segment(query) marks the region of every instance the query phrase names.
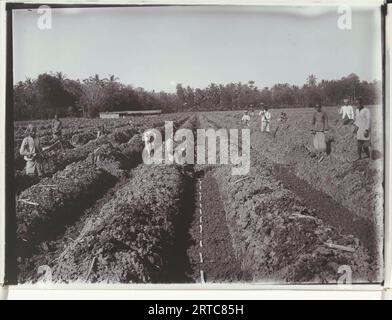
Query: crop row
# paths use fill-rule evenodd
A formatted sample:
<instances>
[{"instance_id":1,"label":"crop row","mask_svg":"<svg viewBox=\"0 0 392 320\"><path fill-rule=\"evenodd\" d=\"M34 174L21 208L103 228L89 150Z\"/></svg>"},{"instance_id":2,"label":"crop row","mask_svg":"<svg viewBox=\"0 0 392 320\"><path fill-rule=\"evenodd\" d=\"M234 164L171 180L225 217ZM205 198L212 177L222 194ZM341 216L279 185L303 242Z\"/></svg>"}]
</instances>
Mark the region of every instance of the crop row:
<instances>
[{"instance_id":1,"label":"crop row","mask_svg":"<svg viewBox=\"0 0 392 320\"><path fill-rule=\"evenodd\" d=\"M104 128L108 133L114 136L117 141L115 142L124 143L127 138L127 134L123 135L123 134L130 130L140 132L146 129L163 125L164 120L173 120L177 122L187 116L173 115L164 115L160 117L153 117L137 118L132 120L132 124L127 123L130 120L120 119L83 119L77 118L78 121L74 124L68 122L69 126L63 129L63 140L67 140L71 146L78 147L96 138L99 125L108 121L109 125ZM15 144L14 153L15 165L18 170L22 169L24 162L19 153L19 149L23 139L25 136L25 127L15 127L17 134L15 134ZM38 130L38 135L43 146L48 145L52 139L50 127L50 122L46 120L49 124L47 129L43 130ZM87 124L95 123L95 126L82 125L84 120Z\"/></svg>"},{"instance_id":2,"label":"crop row","mask_svg":"<svg viewBox=\"0 0 392 320\"><path fill-rule=\"evenodd\" d=\"M105 170L98 170L86 161L80 161L67 166L65 170L60 171L49 178L44 178L38 183L23 191L16 199L17 238L28 245L32 245L49 237L52 230L56 224L61 225L63 221L72 220L71 215L75 215L106 191L109 187L115 183L115 179Z\"/></svg>"},{"instance_id":3,"label":"crop row","mask_svg":"<svg viewBox=\"0 0 392 320\"><path fill-rule=\"evenodd\" d=\"M140 149L140 145L142 141L141 136L141 132L152 127L156 128L157 127L162 128L164 121L156 118L152 118L137 126L120 127L116 129L111 133L98 139L91 139L92 137L88 138L86 143L71 149L66 149L66 152L61 152L61 150L49 151L46 156L44 162L44 167L46 175L51 175L56 172L63 169L68 165L74 162L84 160L92 152L97 152L101 145L108 143L118 146L122 149L126 149L129 154L128 155L132 162L135 156L131 154L135 144L138 141L136 153ZM15 177L16 194L28 187L36 183L37 179L26 175L21 172L17 171ZM24 165L24 160L19 154L19 150L17 150L15 154L15 166L19 164L19 168ZM178 126L182 124L186 119L186 117L176 117L174 123ZM83 138L79 136L78 141L82 140ZM89 135L88 132L83 135ZM131 140L135 135L135 139Z\"/></svg>"},{"instance_id":4,"label":"crop row","mask_svg":"<svg viewBox=\"0 0 392 320\"><path fill-rule=\"evenodd\" d=\"M160 120L171 120L179 117L179 114L163 114L165 115L156 116L136 117L130 118L108 119L103 119L97 118L93 119L83 118L63 118L62 121L64 134L71 134L77 132L91 131L98 130L99 126L105 125L105 128L109 131L129 125L131 120L132 126L143 126L147 123L154 123ZM23 138L25 131L29 123L35 124L38 130L40 136L50 135L51 133L52 120L36 120L32 121L18 121L14 122L14 132L15 138Z\"/></svg>"},{"instance_id":5,"label":"crop row","mask_svg":"<svg viewBox=\"0 0 392 320\"><path fill-rule=\"evenodd\" d=\"M228 166L222 166L216 170L215 176L219 183L227 215L227 220L232 237L236 254L242 262L242 268L253 275L255 282L267 279L277 282L312 283L329 283L338 281L340 266L350 266L353 279L358 282L375 280L376 275L371 265L372 262L367 251L360 243L358 239L351 235L344 235L318 218L317 219L315 210L307 208L299 197L287 189L273 177L271 163L260 157L254 160L250 173L244 178L230 175Z\"/></svg>"},{"instance_id":6,"label":"crop row","mask_svg":"<svg viewBox=\"0 0 392 320\"><path fill-rule=\"evenodd\" d=\"M129 119L125 118L117 119L98 119L76 118L65 118L61 120L63 124L63 129L67 131L68 130L74 131L81 130L87 130L95 128L97 129L99 126L104 125L108 130L124 126L129 124ZM33 121L16 121L14 124L14 132L16 136L23 136L24 132L29 124L34 124L37 128L40 135L51 134L51 130L52 120L37 120ZM142 120L137 119L136 122L138 122Z\"/></svg>"},{"instance_id":7,"label":"crop row","mask_svg":"<svg viewBox=\"0 0 392 320\"><path fill-rule=\"evenodd\" d=\"M242 263L242 269L253 276L255 281L262 281L266 279L278 283L290 282L295 283L307 282L316 283L337 282L341 266L350 266L353 279L358 282L378 280L378 270L371 260L368 252L356 237L342 234L337 230L317 218L317 212L313 209L308 208L300 198L292 192L284 187L274 176L273 162L261 152L254 152L251 156L251 170L245 177L231 175L229 166L218 166L214 173L219 185L227 216L227 221L233 241L233 246L238 258ZM217 128L222 122L225 126L234 126L233 118L214 115L207 118L207 123ZM252 145L254 151L256 145Z\"/></svg>"},{"instance_id":8,"label":"crop row","mask_svg":"<svg viewBox=\"0 0 392 320\"><path fill-rule=\"evenodd\" d=\"M321 161L312 151L312 136L310 130L311 111L295 110L286 111L290 120L285 124L280 126L275 139L271 135L259 133L259 121L251 129L251 138L252 154L260 154L274 162L290 166L298 177L306 181L315 188L324 192L360 217L366 218L378 225L382 224L381 220L383 209L383 192L382 125L376 111L374 111L372 135L373 155L376 158L369 162L365 160L354 162L356 156L356 141L351 126L343 125L337 115L328 109L331 129L327 132L328 152ZM233 113L209 114L210 120L228 127L237 128L241 125L239 115ZM280 124L275 120L272 125L272 132Z\"/></svg>"},{"instance_id":9,"label":"crop row","mask_svg":"<svg viewBox=\"0 0 392 320\"><path fill-rule=\"evenodd\" d=\"M80 281L128 283L133 282L171 282L173 272L170 267L176 254L173 249L176 245L175 228L179 227L176 222L179 217L182 204L182 195L184 188L182 174L178 167L163 165L147 165L141 164L130 172L130 181L123 185L109 201L95 214L89 217L76 240L67 246L60 256L54 269L54 275L55 281ZM128 145L123 145L122 153L129 158L140 152L142 147L140 133L133 137ZM174 124L176 128L193 128L195 119L191 117L186 120L182 119ZM164 127L157 128L163 133Z\"/></svg>"},{"instance_id":10,"label":"crop row","mask_svg":"<svg viewBox=\"0 0 392 320\"><path fill-rule=\"evenodd\" d=\"M106 203L98 213L88 219L78 238L66 247L54 269L54 281L84 281L117 283L146 282L164 282L170 280L170 263L176 239L174 239L174 229L175 221L180 213L180 199L183 188L181 172L174 166L141 165L132 171L131 180L120 189L110 201Z\"/></svg>"},{"instance_id":11,"label":"crop row","mask_svg":"<svg viewBox=\"0 0 392 320\"><path fill-rule=\"evenodd\" d=\"M116 147L111 144L107 137L86 144L83 149L78 148L79 153L73 157L68 152L67 154L71 162L64 170L58 171L51 177L44 178L36 184L25 190L17 197L16 213L18 222L18 237L24 241L42 240L45 235L41 230L48 229L51 224L67 216L67 212L81 212L72 208L80 204L88 204L108 189L117 180L112 177L120 178L126 176L127 171L142 161L142 153L144 146L141 134L135 134L128 142ZM76 157L82 158L85 160L75 161ZM164 126L156 128L163 132ZM64 157L61 163L65 163ZM103 192L97 192L98 188Z\"/></svg>"}]
</instances>

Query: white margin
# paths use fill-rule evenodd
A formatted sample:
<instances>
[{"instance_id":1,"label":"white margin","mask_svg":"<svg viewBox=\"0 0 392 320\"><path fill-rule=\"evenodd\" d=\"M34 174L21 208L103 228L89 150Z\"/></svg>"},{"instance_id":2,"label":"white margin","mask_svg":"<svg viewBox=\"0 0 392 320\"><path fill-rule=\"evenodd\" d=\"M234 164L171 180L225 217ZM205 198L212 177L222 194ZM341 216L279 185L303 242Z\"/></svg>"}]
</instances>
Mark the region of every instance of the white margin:
<instances>
[{"instance_id":1,"label":"white margin","mask_svg":"<svg viewBox=\"0 0 392 320\"><path fill-rule=\"evenodd\" d=\"M388 3L387 7L388 13L385 22L385 70L385 104L386 102L385 111L385 136L385 182L385 224L384 231L385 229L384 256L384 289L387 291L384 297L386 299L391 299L392 297L391 293L392 283L392 212L391 214L392 205L390 195L390 191L392 178L392 174L390 166L391 160L391 148L392 134L390 126L392 122L392 114L391 109L392 103L391 88L392 90L391 81L391 48L392 26L392 5Z\"/></svg>"},{"instance_id":2,"label":"white margin","mask_svg":"<svg viewBox=\"0 0 392 320\"><path fill-rule=\"evenodd\" d=\"M5 270L5 144L5 130L6 90L6 16L5 3L0 1L0 78L0 300L6 298L7 289L3 286L5 277L4 268Z\"/></svg>"},{"instance_id":3,"label":"white margin","mask_svg":"<svg viewBox=\"0 0 392 320\"><path fill-rule=\"evenodd\" d=\"M4 0L8 3L20 3L22 2L28 4L40 3L45 4L64 4L68 5L77 4L96 5L103 4L112 5L116 4L121 5L232 5L245 6L254 5L277 6L304 6L308 5L317 6L336 6L344 4L344 5L363 6L376 6L384 4L385 0L348 0L344 1L340 0L242 0L244 1L238 0L105 0L95 0L91 1L77 0L48 0L44 1L36 0Z\"/></svg>"},{"instance_id":4,"label":"white margin","mask_svg":"<svg viewBox=\"0 0 392 320\"><path fill-rule=\"evenodd\" d=\"M384 286L376 285L353 285L350 290L338 289L333 285L263 285L255 284L213 285L113 285L93 284L47 285L23 285L3 287L4 273L5 200L4 195L5 179L5 117L6 39L6 14L5 7L6 3L27 3L68 4L103 4L112 5L116 4L141 5L236 5L304 6L308 5L319 6L335 6L342 4L360 6L379 6L386 2L382 0L315 0L311 1L291 0L242 0L144 0L140 1L134 0L99 0L91 1L75 0L71 1L47 0L40 1L32 0L16 1L6 0L0 2L0 107L0 250L0 299L124 299L193 299L197 300L212 299L342 299L392 299L391 287L392 283L391 267L392 261L392 229L391 204L388 195L390 189L391 173L389 166L390 158L390 142L392 137L390 127L392 113L388 110L392 103L390 92L390 38L392 34L392 5L388 5L389 15L386 19L386 75L385 80L386 108L385 148L386 152L385 191L385 279Z\"/></svg>"}]
</instances>

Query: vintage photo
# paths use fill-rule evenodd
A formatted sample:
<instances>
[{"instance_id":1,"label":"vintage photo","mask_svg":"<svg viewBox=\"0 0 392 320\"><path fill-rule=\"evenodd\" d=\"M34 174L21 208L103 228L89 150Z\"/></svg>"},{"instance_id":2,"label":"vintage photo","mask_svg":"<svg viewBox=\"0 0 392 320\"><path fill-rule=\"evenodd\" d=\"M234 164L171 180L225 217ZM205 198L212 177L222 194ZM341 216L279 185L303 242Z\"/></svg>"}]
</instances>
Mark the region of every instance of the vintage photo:
<instances>
[{"instance_id":1,"label":"vintage photo","mask_svg":"<svg viewBox=\"0 0 392 320\"><path fill-rule=\"evenodd\" d=\"M8 64L12 94L6 106L10 127L5 144L14 158L6 164L12 174L8 187L14 206L7 213L9 230L15 230L14 236L8 234L8 282L20 284L47 282L57 283L164 284L172 283L201 284L326 284L341 285L383 283L384 203L384 141L383 14L380 6L134 6L111 7L29 6L20 4L9 7L12 61Z\"/></svg>"}]
</instances>

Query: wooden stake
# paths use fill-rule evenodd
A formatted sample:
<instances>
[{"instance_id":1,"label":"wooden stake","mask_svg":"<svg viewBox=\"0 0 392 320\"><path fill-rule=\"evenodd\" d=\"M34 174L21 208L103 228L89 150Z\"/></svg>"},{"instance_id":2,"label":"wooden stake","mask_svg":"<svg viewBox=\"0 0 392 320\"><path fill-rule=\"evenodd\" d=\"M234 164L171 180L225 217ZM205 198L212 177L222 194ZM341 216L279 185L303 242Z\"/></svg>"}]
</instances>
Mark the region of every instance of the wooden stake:
<instances>
[{"instance_id":1,"label":"wooden stake","mask_svg":"<svg viewBox=\"0 0 392 320\"><path fill-rule=\"evenodd\" d=\"M324 244L330 248L337 249L349 252L355 252L355 249L351 247L339 245L331 243L325 242Z\"/></svg>"},{"instance_id":2,"label":"wooden stake","mask_svg":"<svg viewBox=\"0 0 392 320\"><path fill-rule=\"evenodd\" d=\"M242 178L234 182L235 183L237 183L250 178L250 176L247 177L243 178Z\"/></svg>"},{"instance_id":3,"label":"wooden stake","mask_svg":"<svg viewBox=\"0 0 392 320\"><path fill-rule=\"evenodd\" d=\"M87 281L94 265L94 263L96 258L95 255L90 265L85 281Z\"/></svg>"},{"instance_id":4,"label":"wooden stake","mask_svg":"<svg viewBox=\"0 0 392 320\"><path fill-rule=\"evenodd\" d=\"M56 185L38 185L38 184L35 186L40 187L53 187L54 188L59 186Z\"/></svg>"},{"instance_id":5,"label":"wooden stake","mask_svg":"<svg viewBox=\"0 0 392 320\"><path fill-rule=\"evenodd\" d=\"M200 270L201 282L202 283L204 284L205 282L203 270Z\"/></svg>"},{"instance_id":6,"label":"wooden stake","mask_svg":"<svg viewBox=\"0 0 392 320\"><path fill-rule=\"evenodd\" d=\"M34 202L32 202L28 200L23 199L19 199L18 201L28 204L36 206L39 206L39 204Z\"/></svg>"}]
</instances>

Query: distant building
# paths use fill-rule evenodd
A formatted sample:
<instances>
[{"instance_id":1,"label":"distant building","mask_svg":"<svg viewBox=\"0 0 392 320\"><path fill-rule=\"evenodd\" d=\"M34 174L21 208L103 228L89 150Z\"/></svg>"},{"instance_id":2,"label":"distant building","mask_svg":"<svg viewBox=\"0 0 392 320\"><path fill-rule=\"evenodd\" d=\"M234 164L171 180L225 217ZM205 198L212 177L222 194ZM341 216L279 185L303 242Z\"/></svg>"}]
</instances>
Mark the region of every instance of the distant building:
<instances>
[{"instance_id":1,"label":"distant building","mask_svg":"<svg viewBox=\"0 0 392 320\"><path fill-rule=\"evenodd\" d=\"M104 112L100 112L99 115L100 118L119 118L135 116L136 116L157 115L162 113L162 109L159 109L155 110L149 110L129 111L122 111Z\"/></svg>"}]
</instances>

